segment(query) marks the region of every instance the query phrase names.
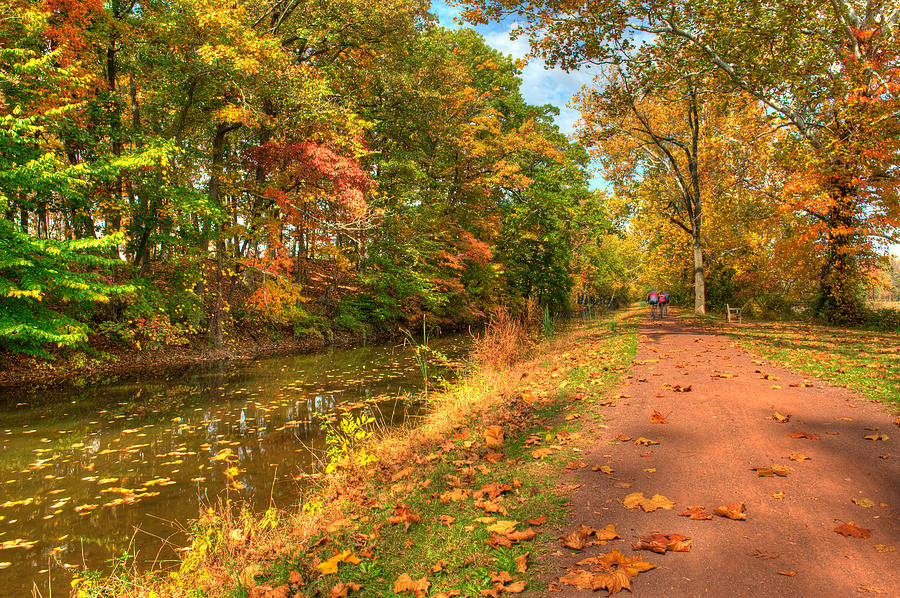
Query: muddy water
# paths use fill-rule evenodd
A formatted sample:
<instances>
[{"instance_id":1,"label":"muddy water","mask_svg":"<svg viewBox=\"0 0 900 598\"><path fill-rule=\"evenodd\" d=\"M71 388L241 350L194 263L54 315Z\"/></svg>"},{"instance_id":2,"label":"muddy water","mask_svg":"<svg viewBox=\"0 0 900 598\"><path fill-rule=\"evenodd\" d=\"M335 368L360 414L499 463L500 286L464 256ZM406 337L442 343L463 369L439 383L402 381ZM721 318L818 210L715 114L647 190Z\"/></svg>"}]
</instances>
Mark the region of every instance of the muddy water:
<instances>
[{"instance_id":1,"label":"muddy water","mask_svg":"<svg viewBox=\"0 0 900 598\"><path fill-rule=\"evenodd\" d=\"M424 381L411 348L379 346L265 359L233 368L221 363L162 377L122 380L100 385L0 395L0 568L0 597L29 596L35 583L42 595L65 596L73 570L108 570L111 560L130 554L139 567L163 566L177 555L160 540L167 537L176 546L185 544L179 529L226 493L262 511L273 503L280 506L295 505L307 475L321 468L327 418L348 411L369 413L385 424L397 424L414 413L416 403L399 397L420 392ZM430 343L453 360L465 352L466 340L458 337ZM446 368L429 374L452 375Z\"/></svg>"}]
</instances>

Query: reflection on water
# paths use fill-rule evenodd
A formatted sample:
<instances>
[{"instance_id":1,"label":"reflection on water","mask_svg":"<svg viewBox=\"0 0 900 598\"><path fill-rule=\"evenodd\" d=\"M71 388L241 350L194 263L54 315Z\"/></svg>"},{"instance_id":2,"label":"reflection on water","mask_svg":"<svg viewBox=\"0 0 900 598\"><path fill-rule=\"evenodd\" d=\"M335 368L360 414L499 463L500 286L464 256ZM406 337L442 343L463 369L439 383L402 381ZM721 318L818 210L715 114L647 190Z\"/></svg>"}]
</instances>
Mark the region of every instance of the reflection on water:
<instances>
[{"instance_id":1,"label":"reflection on water","mask_svg":"<svg viewBox=\"0 0 900 598\"><path fill-rule=\"evenodd\" d=\"M71 568L103 569L111 558L136 553L136 562L142 567L176 558L170 550L161 550L161 538L171 538L175 546L185 542L178 530L205 505L214 504L227 486L226 468L237 467L229 495L263 511L272 501L277 505L295 505L303 474L317 470L326 439L322 419L341 410L360 410L387 424L400 423L415 406L399 398L420 389L422 381L412 350L399 347L379 346L264 359L232 369L220 363L192 371L83 388L70 387L4 396L0 417L0 597L29 595L34 581L46 597L49 571L55 595L65 595ZM431 344L453 359L465 349L465 338L437 340Z\"/></svg>"}]
</instances>

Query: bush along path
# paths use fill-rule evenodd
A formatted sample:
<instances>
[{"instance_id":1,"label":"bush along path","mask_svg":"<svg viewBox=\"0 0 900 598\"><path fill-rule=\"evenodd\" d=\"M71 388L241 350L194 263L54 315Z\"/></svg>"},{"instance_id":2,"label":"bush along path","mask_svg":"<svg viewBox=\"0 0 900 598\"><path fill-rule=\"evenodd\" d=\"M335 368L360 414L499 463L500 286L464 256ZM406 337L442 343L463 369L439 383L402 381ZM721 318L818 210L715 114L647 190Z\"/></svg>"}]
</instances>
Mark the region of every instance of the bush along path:
<instances>
[{"instance_id":1,"label":"bush along path","mask_svg":"<svg viewBox=\"0 0 900 598\"><path fill-rule=\"evenodd\" d=\"M886 407L863 398L849 390L795 374L744 351L726 336L690 327L673 317L664 322L644 322L632 373L599 412L575 420L587 423L602 414L608 427L594 430L593 442L570 468L561 469L561 483L574 488L569 497L570 523L555 529L558 539L548 553L542 576L553 596L587 596L603 589L612 594L627 588L641 596L820 596L897 595L900 579L900 478L899 421Z\"/></svg>"}]
</instances>

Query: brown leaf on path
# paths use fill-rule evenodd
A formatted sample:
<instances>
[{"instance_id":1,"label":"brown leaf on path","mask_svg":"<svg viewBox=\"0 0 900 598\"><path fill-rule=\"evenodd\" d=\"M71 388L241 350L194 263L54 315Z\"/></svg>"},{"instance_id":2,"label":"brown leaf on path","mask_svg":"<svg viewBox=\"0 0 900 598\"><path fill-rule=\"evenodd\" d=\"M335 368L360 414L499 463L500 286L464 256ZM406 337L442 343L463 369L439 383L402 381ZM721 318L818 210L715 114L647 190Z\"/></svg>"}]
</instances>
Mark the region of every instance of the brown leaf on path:
<instances>
[{"instance_id":1,"label":"brown leaf on path","mask_svg":"<svg viewBox=\"0 0 900 598\"><path fill-rule=\"evenodd\" d=\"M796 571L784 571L778 570L777 573L781 575L788 576L794 576L796 575Z\"/></svg>"},{"instance_id":2,"label":"brown leaf on path","mask_svg":"<svg viewBox=\"0 0 900 598\"><path fill-rule=\"evenodd\" d=\"M784 499L785 495L786 494L782 491L776 491L778 492L774 492L772 496L777 499L782 500L780 499Z\"/></svg>"},{"instance_id":3,"label":"brown leaf on path","mask_svg":"<svg viewBox=\"0 0 900 598\"><path fill-rule=\"evenodd\" d=\"M621 435L617 435L615 439L624 442L632 440L632 436Z\"/></svg>"},{"instance_id":4,"label":"brown leaf on path","mask_svg":"<svg viewBox=\"0 0 900 598\"><path fill-rule=\"evenodd\" d=\"M750 469L756 472L759 477L772 477L777 476L782 477L786 477L790 470L785 466L777 464L773 464L767 467L755 467Z\"/></svg>"},{"instance_id":5,"label":"brown leaf on path","mask_svg":"<svg viewBox=\"0 0 900 598\"><path fill-rule=\"evenodd\" d=\"M492 534L490 538L484 542L495 549L499 547L509 547L513 545L510 539L504 536L497 534Z\"/></svg>"},{"instance_id":6,"label":"brown leaf on path","mask_svg":"<svg viewBox=\"0 0 900 598\"><path fill-rule=\"evenodd\" d=\"M614 471L611 467L607 465L602 465L604 466L596 466L591 469L594 471L598 471L605 474L610 474Z\"/></svg>"},{"instance_id":7,"label":"brown leaf on path","mask_svg":"<svg viewBox=\"0 0 900 598\"><path fill-rule=\"evenodd\" d=\"M634 445L642 445L646 446L653 445L657 445L661 443L644 437L640 437L634 441Z\"/></svg>"},{"instance_id":8,"label":"brown leaf on path","mask_svg":"<svg viewBox=\"0 0 900 598\"><path fill-rule=\"evenodd\" d=\"M522 573L527 572L528 568L527 560L531 552L527 552L514 558L515 563L517 572Z\"/></svg>"},{"instance_id":9,"label":"brown leaf on path","mask_svg":"<svg viewBox=\"0 0 900 598\"><path fill-rule=\"evenodd\" d=\"M711 520L714 515L707 513L704 506L688 506L685 511L680 514L680 516L690 517L690 519L701 520Z\"/></svg>"},{"instance_id":10,"label":"brown leaf on path","mask_svg":"<svg viewBox=\"0 0 900 598\"><path fill-rule=\"evenodd\" d=\"M581 550L590 545L588 541L590 537L593 533L594 529L582 524L579 529L574 531L569 534L559 538L561 544L565 547L574 550Z\"/></svg>"},{"instance_id":11,"label":"brown leaf on path","mask_svg":"<svg viewBox=\"0 0 900 598\"><path fill-rule=\"evenodd\" d=\"M845 523L832 530L847 537L853 537L862 539L866 539L871 536L871 532L869 529L856 526L855 521L850 521L849 523Z\"/></svg>"},{"instance_id":12,"label":"brown leaf on path","mask_svg":"<svg viewBox=\"0 0 900 598\"><path fill-rule=\"evenodd\" d=\"M719 516L728 518L734 520L746 520L747 518L745 503L741 502L723 505L714 510L714 514Z\"/></svg>"},{"instance_id":13,"label":"brown leaf on path","mask_svg":"<svg viewBox=\"0 0 900 598\"><path fill-rule=\"evenodd\" d=\"M404 573L394 582L393 588L394 594L407 593L412 594L418 597L426 595L431 584L427 579L427 577L423 577L417 580L413 580L408 574Z\"/></svg>"},{"instance_id":14,"label":"brown leaf on path","mask_svg":"<svg viewBox=\"0 0 900 598\"><path fill-rule=\"evenodd\" d=\"M865 508L871 508L875 506L875 502L867 498L855 498L851 501L859 506Z\"/></svg>"},{"instance_id":15,"label":"brown leaf on path","mask_svg":"<svg viewBox=\"0 0 900 598\"><path fill-rule=\"evenodd\" d=\"M491 575L491 581L504 584L512 581L513 579L510 574L506 570L501 572L496 572Z\"/></svg>"},{"instance_id":16,"label":"brown leaf on path","mask_svg":"<svg viewBox=\"0 0 900 598\"><path fill-rule=\"evenodd\" d=\"M571 470L581 469L587 467L587 463L581 460L570 461L566 466L566 469Z\"/></svg>"},{"instance_id":17,"label":"brown leaf on path","mask_svg":"<svg viewBox=\"0 0 900 598\"><path fill-rule=\"evenodd\" d=\"M809 460L810 458L804 454L790 454L789 457L792 460L798 461L802 461Z\"/></svg>"},{"instance_id":18,"label":"brown leaf on path","mask_svg":"<svg viewBox=\"0 0 900 598\"><path fill-rule=\"evenodd\" d=\"M884 553L889 552L893 552L897 549L893 545L875 544L874 547L876 551Z\"/></svg>"},{"instance_id":19,"label":"brown leaf on path","mask_svg":"<svg viewBox=\"0 0 900 598\"><path fill-rule=\"evenodd\" d=\"M592 589L594 574L589 571L582 569L571 569L566 575L559 578L561 583L575 587L579 589Z\"/></svg>"},{"instance_id":20,"label":"brown leaf on path","mask_svg":"<svg viewBox=\"0 0 900 598\"><path fill-rule=\"evenodd\" d=\"M670 510L674 508L675 503L663 495L657 494L650 498L646 498L642 492L635 492L626 496L623 500L623 505L627 508L633 508L640 507L646 512L651 512L661 508Z\"/></svg>"},{"instance_id":21,"label":"brown leaf on path","mask_svg":"<svg viewBox=\"0 0 900 598\"><path fill-rule=\"evenodd\" d=\"M491 449L496 449L501 447L504 441L504 432L502 427L498 425L487 426L484 433L486 446Z\"/></svg>"},{"instance_id":22,"label":"brown leaf on path","mask_svg":"<svg viewBox=\"0 0 900 598\"><path fill-rule=\"evenodd\" d=\"M889 439L889 437L885 434L871 434L873 435L868 435L864 436L864 439L873 440L880 440L885 441Z\"/></svg>"},{"instance_id":23,"label":"brown leaf on path","mask_svg":"<svg viewBox=\"0 0 900 598\"><path fill-rule=\"evenodd\" d=\"M651 534L651 535L639 537L639 541L632 546L633 550L647 550L662 554L667 551L680 552L685 552L690 550L692 541L690 537L683 536L678 534Z\"/></svg>"},{"instance_id":24,"label":"brown leaf on path","mask_svg":"<svg viewBox=\"0 0 900 598\"><path fill-rule=\"evenodd\" d=\"M675 385L673 389L676 392L680 392L684 393L693 391L692 390L692 385L688 385L684 387L680 387L679 385Z\"/></svg>"},{"instance_id":25,"label":"brown leaf on path","mask_svg":"<svg viewBox=\"0 0 900 598\"><path fill-rule=\"evenodd\" d=\"M784 415L777 411L775 411L772 417L776 422L781 423L785 423L789 421L791 417L791 414Z\"/></svg>"},{"instance_id":26,"label":"brown leaf on path","mask_svg":"<svg viewBox=\"0 0 900 598\"><path fill-rule=\"evenodd\" d=\"M439 523L443 525L449 526L453 524L455 520L455 518L449 515L440 515L438 518Z\"/></svg>"},{"instance_id":27,"label":"brown leaf on path","mask_svg":"<svg viewBox=\"0 0 900 598\"><path fill-rule=\"evenodd\" d=\"M797 439L820 439L820 435L816 433L800 432L796 432L788 434L789 437Z\"/></svg>"},{"instance_id":28,"label":"brown leaf on path","mask_svg":"<svg viewBox=\"0 0 900 598\"><path fill-rule=\"evenodd\" d=\"M657 423L664 424L668 423L667 418L659 411L654 409L651 416L651 423Z\"/></svg>"},{"instance_id":29,"label":"brown leaf on path","mask_svg":"<svg viewBox=\"0 0 900 598\"><path fill-rule=\"evenodd\" d=\"M547 522L548 518L544 513L538 517L529 519L528 518L527 522L532 525L538 526L542 525Z\"/></svg>"}]
</instances>

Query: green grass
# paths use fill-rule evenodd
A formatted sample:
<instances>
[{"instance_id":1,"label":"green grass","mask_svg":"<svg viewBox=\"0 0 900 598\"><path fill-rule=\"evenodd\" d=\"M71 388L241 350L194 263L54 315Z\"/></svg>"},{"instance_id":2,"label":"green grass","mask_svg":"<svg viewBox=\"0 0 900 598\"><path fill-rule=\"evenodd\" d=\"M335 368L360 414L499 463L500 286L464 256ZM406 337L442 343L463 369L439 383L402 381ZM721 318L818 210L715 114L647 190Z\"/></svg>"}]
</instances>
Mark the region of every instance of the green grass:
<instances>
[{"instance_id":1,"label":"green grass","mask_svg":"<svg viewBox=\"0 0 900 598\"><path fill-rule=\"evenodd\" d=\"M285 583L292 570L299 571L308 582L302 588L304 595L327 594L335 584L352 582L362 585L362 596L393 596L393 582L404 573L415 580L426 576L431 584L429 596L452 590L477 597L482 589L493 587L492 576L504 571L517 580L526 580L530 591L542 592L547 589L537 578L535 560L555 546L545 535L507 547L491 548L486 542L491 536L487 524L477 519L487 516L520 522L516 530L532 528L538 532L567 522L566 491L558 488L558 474L577 454L573 443L559 437L560 432L583 433L584 422L590 418L596 423L603 421L596 405L620 380L636 351L638 318L616 315L592 325L566 353L580 357L579 351L588 346L593 352L569 367L560 366L563 388L551 392L552 401L530 412L521 412L503 427L508 431L502 450L507 459L490 465L478 454L466 448L467 441L482 439L481 431L471 429L468 436L454 440L452 449L438 455L428 467L417 467L413 474L398 481L394 487L415 483L414 487L401 492L371 485L368 491L373 507L348 529L330 535L332 541L299 559L291 558L272 568L257 581L275 586ZM509 512L488 514L476 507L471 496L459 502L440 502L440 495L457 487L477 489L488 483L506 483L514 488L498 500ZM372 555L356 565L342 563L337 574L320 576L311 565L343 550ZM396 504L403 504L422 519L406 529L403 524L386 523ZM530 455L537 447L560 445L561 450L539 460ZM528 553L529 570L524 575L516 570L516 558ZM550 349L546 363L559 365L558 351ZM547 522L540 526L531 526L526 520L546 516ZM440 524L440 516L455 518L451 525ZM446 562L441 572L431 570L438 561ZM540 437L540 444L526 444L528 437ZM565 414L579 414L577 419L565 420Z\"/></svg>"},{"instance_id":2,"label":"green grass","mask_svg":"<svg viewBox=\"0 0 900 598\"><path fill-rule=\"evenodd\" d=\"M752 321L740 326L730 326L714 316L698 317L692 315L683 317L732 336L751 352L782 364L795 372L808 374L857 391L868 398L900 409L900 334L834 327L801 322L776 322Z\"/></svg>"}]
</instances>

